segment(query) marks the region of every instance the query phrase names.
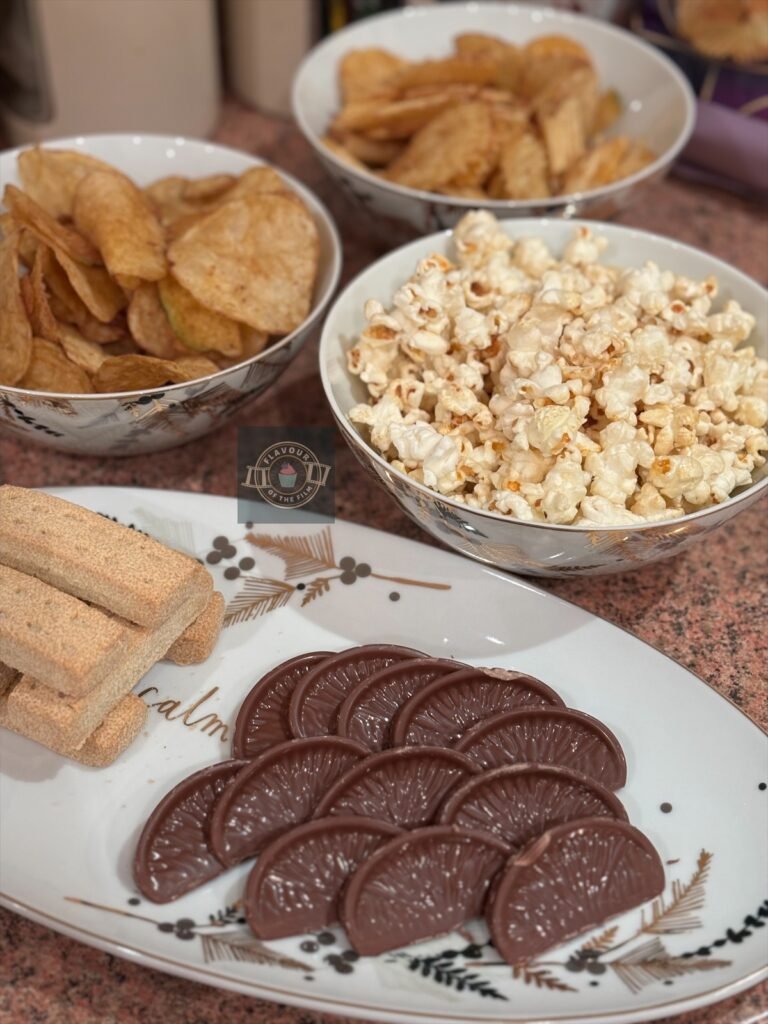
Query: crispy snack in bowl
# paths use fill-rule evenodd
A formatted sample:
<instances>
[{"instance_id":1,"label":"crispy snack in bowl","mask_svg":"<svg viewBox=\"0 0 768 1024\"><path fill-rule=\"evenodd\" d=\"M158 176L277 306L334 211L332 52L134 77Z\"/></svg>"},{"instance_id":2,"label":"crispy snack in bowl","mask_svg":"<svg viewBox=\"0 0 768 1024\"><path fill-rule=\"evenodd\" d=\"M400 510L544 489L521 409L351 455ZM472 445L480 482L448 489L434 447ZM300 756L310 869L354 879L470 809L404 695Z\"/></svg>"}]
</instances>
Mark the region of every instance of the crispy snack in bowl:
<instances>
[{"instance_id":1,"label":"crispy snack in bowl","mask_svg":"<svg viewBox=\"0 0 768 1024\"><path fill-rule=\"evenodd\" d=\"M520 47L502 38L478 32L458 35L454 40L454 54L438 59L407 61L382 48L348 51L339 64L339 82L343 106L330 122L323 142L336 157L398 185L440 194L485 199L535 199L593 189L635 173L656 157L641 141L618 137L632 159L613 161L588 159L606 144L606 136L621 113L621 100L614 90L602 90L589 52L579 42L562 35L543 35Z\"/></svg>"},{"instance_id":2,"label":"crispy snack in bowl","mask_svg":"<svg viewBox=\"0 0 768 1024\"><path fill-rule=\"evenodd\" d=\"M319 264L319 239L313 215L284 179L270 167L251 167L241 174L215 173L196 179L173 175L141 188L118 169L84 153L36 147L18 155L18 170L23 189L7 184L0 214L0 384L57 394L99 394L160 388L203 378L257 355L273 341L297 329L308 315Z\"/></svg>"}]
</instances>

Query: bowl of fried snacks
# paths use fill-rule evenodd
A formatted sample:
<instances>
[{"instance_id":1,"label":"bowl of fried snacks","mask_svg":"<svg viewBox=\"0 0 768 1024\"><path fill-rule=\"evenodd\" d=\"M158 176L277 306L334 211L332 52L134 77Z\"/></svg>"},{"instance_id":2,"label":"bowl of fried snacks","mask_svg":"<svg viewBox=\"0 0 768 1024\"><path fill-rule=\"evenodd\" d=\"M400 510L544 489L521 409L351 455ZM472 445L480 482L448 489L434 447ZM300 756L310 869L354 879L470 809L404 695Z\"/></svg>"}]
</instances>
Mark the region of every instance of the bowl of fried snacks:
<instances>
[{"instance_id":1,"label":"bowl of fried snacks","mask_svg":"<svg viewBox=\"0 0 768 1024\"><path fill-rule=\"evenodd\" d=\"M638 38L610 24L576 14L510 3L454 3L412 7L368 18L331 35L310 52L295 75L292 106L298 124L331 175L379 233L394 238L451 226L469 209L485 207L499 216L611 216L634 198L640 186L662 176L688 140L694 123L695 102L690 86L671 61Z\"/></svg>"},{"instance_id":2,"label":"bowl of fried snacks","mask_svg":"<svg viewBox=\"0 0 768 1024\"><path fill-rule=\"evenodd\" d=\"M756 281L706 253L656 235L614 224L556 219L497 219L487 210L468 212L454 229L414 241L390 253L362 272L338 297L325 320L320 342L321 379L335 418L351 450L414 521L448 547L497 567L540 577L623 572L678 553L756 502L768 489L768 295Z\"/></svg>"},{"instance_id":3,"label":"bowl of fried snacks","mask_svg":"<svg viewBox=\"0 0 768 1024\"><path fill-rule=\"evenodd\" d=\"M0 178L4 187L0 209L0 428L46 446L84 454L133 455L177 446L209 432L272 385L317 327L338 283L342 246L327 210L304 185L256 158L219 145L177 137L118 134L60 139L42 147L0 152Z\"/></svg>"}]
</instances>

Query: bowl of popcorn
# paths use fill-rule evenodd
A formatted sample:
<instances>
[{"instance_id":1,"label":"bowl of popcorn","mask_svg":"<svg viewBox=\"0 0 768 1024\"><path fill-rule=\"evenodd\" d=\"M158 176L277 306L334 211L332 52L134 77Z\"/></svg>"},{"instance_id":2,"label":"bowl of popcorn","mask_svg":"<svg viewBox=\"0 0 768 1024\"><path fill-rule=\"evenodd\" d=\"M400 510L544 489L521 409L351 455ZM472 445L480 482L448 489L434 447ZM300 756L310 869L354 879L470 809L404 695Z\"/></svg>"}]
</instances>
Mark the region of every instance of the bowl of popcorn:
<instances>
[{"instance_id":1,"label":"bowl of popcorn","mask_svg":"<svg viewBox=\"0 0 768 1024\"><path fill-rule=\"evenodd\" d=\"M273 384L316 329L336 287L341 267L341 246L333 223L322 204L302 184L250 155L207 142L168 136L115 134L75 137L0 154L0 429L35 443L82 454L132 455L173 447L210 432Z\"/></svg>"},{"instance_id":2,"label":"bowl of popcorn","mask_svg":"<svg viewBox=\"0 0 768 1024\"><path fill-rule=\"evenodd\" d=\"M659 236L619 225L558 220L497 220L489 211L468 212L454 229L420 239L386 255L351 282L332 307L321 334L320 363L324 388L338 425L358 459L377 477L405 512L433 536L460 552L505 569L540 576L620 572L675 554L757 501L768 485L768 303L765 290L753 279L703 252Z\"/></svg>"},{"instance_id":3,"label":"bowl of popcorn","mask_svg":"<svg viewBox=\"0 0 768 1024\"><path fill-rule=\"evenodd\" d=\"M686 79L666 56L625 30L579 14L512 3L455 3L408 7L365 19L329 36L308 54L294 79L293 112L301 130L329 172L371 229L392 239L452 226L471 208L486 208L500 216L609 216L626 205L644 185L662 176L689 139L695 119L695 99Z\"/></svg>"}]
</instances>

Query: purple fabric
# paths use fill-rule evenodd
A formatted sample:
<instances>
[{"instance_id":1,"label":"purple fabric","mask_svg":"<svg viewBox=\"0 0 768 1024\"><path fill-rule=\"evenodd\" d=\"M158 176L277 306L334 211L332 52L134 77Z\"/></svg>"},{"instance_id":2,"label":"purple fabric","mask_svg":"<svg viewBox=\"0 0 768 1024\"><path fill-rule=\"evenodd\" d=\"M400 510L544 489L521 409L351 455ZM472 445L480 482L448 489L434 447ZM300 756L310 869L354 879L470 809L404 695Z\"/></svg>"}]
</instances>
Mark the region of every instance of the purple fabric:
<instances>
[{"instance_id":1,"label":"purple fabric","mask_svg":"<svg viewBox=\"0 0 768 1024\"><path fill-rule=\"evenodd\" d=\"M683 161L705 169L710 172L741 183L752 189L768 192L768 122L746 117L738 112L718 104L699 101L695 128L691 140L681 156Z\"/></svg>"}]
</instances>

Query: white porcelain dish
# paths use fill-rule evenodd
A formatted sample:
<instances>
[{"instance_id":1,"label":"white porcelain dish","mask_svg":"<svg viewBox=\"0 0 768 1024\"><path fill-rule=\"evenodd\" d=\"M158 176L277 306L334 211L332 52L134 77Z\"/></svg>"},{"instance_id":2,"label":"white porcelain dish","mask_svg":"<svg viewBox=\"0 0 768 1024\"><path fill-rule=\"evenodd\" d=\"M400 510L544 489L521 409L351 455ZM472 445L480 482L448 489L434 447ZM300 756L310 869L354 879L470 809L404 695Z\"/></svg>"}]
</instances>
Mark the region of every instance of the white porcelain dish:
<instances>
[{"instance_id":1,"label":"white porcelain dish","mask_svg":"<svg viewBox=\"0 0 768 1024\"><path fill-rule=\"evenodd\" d=\"M695 97L686 79L666 56L625 30L581 14L525 4L471 2L413 6L361 20L333 34L310 51L295 76L292 97L293 112L301 130L329 172L373 231L391 238L429 232L452 226L468 209L483 206L499 216L576 216L609 217L632 201L645 185L663 176L688 141L695 121ZM610 131L643 141L658 157L640 172L608 186L582 193L553 197L547 200L485 201L448 197L400 186L350 166L333 153L320 141L339 106L338 69L341 58L350 50L381 47L413 60L442 57L451 51L454 38L463 31L496 34L518 45L545 34L567 35L585 46L592 56L602 88L616 89L622 99L625 111Z\"/></svg>"},{"instance_id":2,"label":"white porcelain dish","mask_svg":"<svg viewBox=\"0 0 768 1024\"><path fill-rule=\"evenodd\" d=\"M187 384L172 385L159 389L111 394L73 395L38 392L0 385L0 429L31 442L64 451L93 455L135 455L174 447L210 432L273 384L316 329L337 287L341 268L341 244L334 223L323 205L308 188L283 171L278 171L311 210L320 238L320 263L309 317L295 330L258 355L238 365ZM157 135L111 134L82 136L52 140L44 145L55 148L75 148L109 162L142 186L173 173L196 178L220 172L238 174L265 161L222 145L180 137ZM0 182L18 184L17 159L18 149L0 152Z\"/></svg>"},{"instance_id":3,"label":"white porcelain dish","mask_svg":"<svg viewBox=\"0 0 768 1024\"><path fill-rule=\"evenodd\" d=\"M0 903L76 939L140 964L210 985L313 1010L394 1024L637 1024L706 1006L744 990L768 976L759 924L768 919L765 865L768 860L767 739L749 719L687 670L624 631L521 580L448 553L355 525L255 528L255 532L281 538L282 546L323 533L324 565L289 577L284 560L249 542L232 498L114 488L75 488L55 492L206 558L216 537L227 537L227 555L210 569L229 603L247 590L246 577L260 579L260 606L225 630L209 662L192 668L157 665L137 687L151 706L145 732L111 768L88 770L0 730ZM283 659L308 650L336 649L383 639L477 664L520 668L555 686L568 704L598 716L615 732L627 755L629 779L619 795L632 821L655 843L665 865L664 909L681 908L680 883L689 912L676 914L677 933L668 933L669 915L643 927L639 908L614 920L610 926L550 952L517 979L488 945L481 922L470 923L471 939L455 934L376 958L325 959L349 949L341 929L267 943L257 942L238 918L246 865L167 906L141 900L132 882L130 866L138 833L158 799L188 773L229 756L229 743L209 715L231 728L238 704L259 676ZM334 567L350 556L371 570L344 586ZM233 581L225 575L246 556L256 565ZM586 958L577 951L600 934L599 955ZM318 576L332 577L326 589L310 587Z\"/></svg>"},{"instance_id":4,"label":"white porcelain dish","mask_svg":"<svg viewBox=\"0 0 768 1024\"><path fill-rule=\"evenodd\" d=\"M323 325L319 353L322 384L338 425L356 456L378 479L406 513L433 536L462 553L507 570L541 576L620 572L678 553L755 502L768 487L768 468L762 467L751 486L740 490L721 503L667 522L588 529L580 527L521 521L498 513L473 509L425 487L391 466L365 439L347 415L353 404L369 400L365 385L348 371L346 355L366 323L363 313L365 301L373 297L389 308L395 290L410 278L419 260L434 252L451 254L451 233L447 231L420 239L386 255L358 275L336 299ZM749 343L764 357L768 356L768 295L755 280L704 252L663 237L624 226L560 220L508 219L502 226L510 238L540 237L558 254L579 226L587 226L607 238L609 245L601 259L617 266L640 267L649 259L661 267L699 280L715 274L721 287L713 310L733 297L757 318Z\"/></svg>"}]
</instances>

